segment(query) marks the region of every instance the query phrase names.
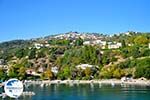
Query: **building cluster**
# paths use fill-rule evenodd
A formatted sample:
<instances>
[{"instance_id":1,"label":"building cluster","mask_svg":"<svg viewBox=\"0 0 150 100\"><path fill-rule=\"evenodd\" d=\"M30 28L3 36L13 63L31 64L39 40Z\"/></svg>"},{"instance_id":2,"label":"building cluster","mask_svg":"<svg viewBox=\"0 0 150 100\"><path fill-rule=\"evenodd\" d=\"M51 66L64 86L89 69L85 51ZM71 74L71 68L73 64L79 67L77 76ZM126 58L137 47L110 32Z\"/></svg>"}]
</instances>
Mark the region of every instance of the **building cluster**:
<instances>
[{"instance_id":1,"label":"building cluster","mask_svg":"<svg viewBox=\"0 0 150 100\"><path fill-rule=\"evenodd\" d=\"M104 37L99 35L94 34L90 34L80 33L82 34L75 32L71 32L69 33L57 35L52 38L49 39L61 39L72 40L74 41L79 38L83 39L84 43L83 41L83 45L97 45L101 47L103 49L107 49L105 48L112 49L116 49L122 47L122 44L118 42L112 41L113 42L109 42L105 41ZM49 42L45 41L45 43L41 44L43 43L36 43L35 41L34 46L35 48L39 49L43 47L50 47L51 45L47 43ZM70 43L71 45L74 43Z\"/></svg>"},{"instance_id":2,"label":"building cluster","mask_svg":"<svg viewBox=\"0 0 150 100\"><path fill-rule=\"evenodd\" d=\"M98 36L94 34L78 33L79 32L68 32L70 33L62 34L52 37L55 39L64 39L69 40L67 39L72 40L74 40L80 38L84 40L89 40L87 39L94 40L103 38L100 36Z\"/></svg>"},{"instance_id":3,"label":"building cluster","mask_svg":"<svg viewBox=\"0 0 150 100\"><path fill-rule=\"evenodd\" d=\"M50 44L46 43L42 44L43 43L34 43L34 47L37 49L39 49L43 47L50 47Z\"/></svg>"},{"instance_id":4,"label":"building cluster","mask_svg":"<svg viewBox=\"0 0 150 100\"><path fill-rule=\"evenodd\" d=\"M94 40L90 41L84 41L84 43L82 44L87 45L98 45L103 49L107 49L105 48L112 49L116 49L122 47L122 43L118 42L110 42L99 40Z\"/></svg>"},{"instance_id":5,"label":"building cluster","mask_svg":"<svg viewBox=\"0 0 150 100\"><path fill-rule=\"evenodd\" d=\"M98 68L98 66L86 64L79 64L81 65L77 65L76 68L79 69L85 70L87 68Z\"/></svg>"},{"instance_id":6,"label":"building cluster","mask_svg":"<svg viewBox=\"0 0 150 100\"><path fill-rule=\"evenodd\" d=\"M108 49L116 49L122 47L122 43L118 42L108 42Z\"/></svg>"}]
</instances>

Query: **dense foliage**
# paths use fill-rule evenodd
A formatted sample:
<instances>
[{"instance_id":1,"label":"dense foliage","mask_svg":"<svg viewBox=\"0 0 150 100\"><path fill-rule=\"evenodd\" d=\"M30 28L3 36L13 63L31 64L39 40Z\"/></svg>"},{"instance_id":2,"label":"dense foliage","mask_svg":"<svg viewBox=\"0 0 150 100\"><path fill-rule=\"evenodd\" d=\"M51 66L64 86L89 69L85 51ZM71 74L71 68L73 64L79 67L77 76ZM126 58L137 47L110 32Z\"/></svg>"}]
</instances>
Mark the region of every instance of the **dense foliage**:
<instances>
[{"instance_id":1,"label":"dense foliage","mask_svg":"<svg viewBox=\"0 0 150 100\"><path fill-rule=\"evenodd\" d=\"M46 44L45 40L38 39L34 41L30 41L18 40L8 42L0 43L0 60L4 60L3 64L0 64L1 68L0 69L0 79L3 80L10 78L14 78L15 77L21 79L35 79L39 78L44 79L80 79L85 80L94 79L107 78L105 79L112 78L117 78L119 79L124 76L137 78L144 77L150 80L150 48L147 46L150 42L150 33L141 33L129 32L129 35L122 34L118 35L115 35L111 37L104 36L103 40L109 42L113 41L122 43L122 47L115 49L107 49L109 48L102 49L100 45L83 45L84 40L80 38L73 40L72 38L66 39L51 39L47 40L48 46L44 46L40 48L36 48L34 45L35 42ZM31 69L41 76L28 75L26 71ZM75 67L82 64L92 65L94 67L87 67L87 65L85 69ZM58 73L54 73L51 69L56 66L58 69ZM8 69L2 67L4 66L8 66Z\"/></svg>"}]
</instances>

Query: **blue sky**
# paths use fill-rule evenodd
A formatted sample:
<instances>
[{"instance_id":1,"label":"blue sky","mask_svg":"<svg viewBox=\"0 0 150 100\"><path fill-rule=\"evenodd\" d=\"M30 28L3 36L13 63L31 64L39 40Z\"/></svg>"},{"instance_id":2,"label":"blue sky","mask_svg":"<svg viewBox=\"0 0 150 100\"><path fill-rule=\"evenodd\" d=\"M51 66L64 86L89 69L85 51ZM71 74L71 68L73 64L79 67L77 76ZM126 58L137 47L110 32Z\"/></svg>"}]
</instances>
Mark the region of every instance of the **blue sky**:
<instances>
[{"instance_id":1,"label":"blue sky","mask_svg":"<svg viewBox=\"0 0 150 100\"><path fill-rule=\"evenodd\" d=\"M122 32L130 30L136 31L149 32L150 30L149 25L150 27L150 9L149 4L150 6L150 0L0 0L0 41L6 41L16 39L26 39L44 36L52 34L61 33L70 31L87 32L97 32L107 34Z\"/></svg>"}]
</instances>

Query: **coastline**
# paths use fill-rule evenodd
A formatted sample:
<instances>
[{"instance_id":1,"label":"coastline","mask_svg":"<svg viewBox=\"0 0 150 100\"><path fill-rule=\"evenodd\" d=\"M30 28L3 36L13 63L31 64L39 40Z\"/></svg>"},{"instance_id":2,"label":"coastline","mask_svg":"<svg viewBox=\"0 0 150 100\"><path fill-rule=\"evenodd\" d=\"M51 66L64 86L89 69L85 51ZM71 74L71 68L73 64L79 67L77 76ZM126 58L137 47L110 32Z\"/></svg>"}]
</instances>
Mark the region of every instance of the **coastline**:
<instances>
[{"instance_id":1,"label":"coastline","mask_svg":"<svg viewBox=\"0 0 150 100\"><path fill-rule=\"evenodd\" d=\"M26 83L37 84L42 85L47 84L45 85L58 84L67 84L71 85L78 84L98 84L102 85L102 84L117 85L137 85L146 86L150 86L150 80L144 80L134 79L131 81L126 81L122 82L121 80L115 79L104 79L100 80L46 80L36 81L28 80L30 81L25 81Z\"/></svg>"}]
</instances>

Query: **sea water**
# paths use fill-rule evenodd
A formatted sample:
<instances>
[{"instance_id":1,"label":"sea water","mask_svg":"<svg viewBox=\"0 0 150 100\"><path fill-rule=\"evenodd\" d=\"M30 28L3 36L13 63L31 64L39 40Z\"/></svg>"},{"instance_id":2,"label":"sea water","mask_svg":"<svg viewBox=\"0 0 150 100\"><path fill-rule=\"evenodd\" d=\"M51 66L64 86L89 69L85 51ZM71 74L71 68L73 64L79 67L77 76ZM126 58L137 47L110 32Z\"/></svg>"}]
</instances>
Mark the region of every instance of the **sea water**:
<instances>
[{"instance_id":1,"label":"sea water","mask_svg":"<svg viewBox=\"0 0 150 100\"><path fill-rule=\"evenodd\" d=\"M150 87L144 86L123 86L117 85L113 86L109 85L89 84L71 85L60 85L56 84L58 85L51 85L47 86L45 85L41 87L40 85L32 85L25 89L27 91L31 91L35 92L35 95L33 96L23 96L18 99L21 100L150 100ZM7 97L6 100L9 100Z\"/></svg>"}]
</instances>

